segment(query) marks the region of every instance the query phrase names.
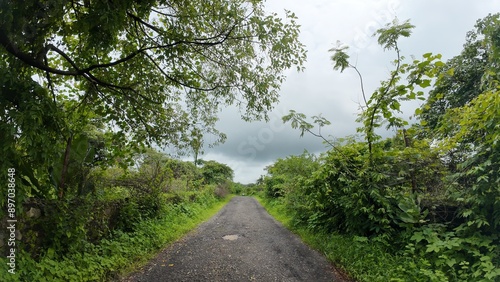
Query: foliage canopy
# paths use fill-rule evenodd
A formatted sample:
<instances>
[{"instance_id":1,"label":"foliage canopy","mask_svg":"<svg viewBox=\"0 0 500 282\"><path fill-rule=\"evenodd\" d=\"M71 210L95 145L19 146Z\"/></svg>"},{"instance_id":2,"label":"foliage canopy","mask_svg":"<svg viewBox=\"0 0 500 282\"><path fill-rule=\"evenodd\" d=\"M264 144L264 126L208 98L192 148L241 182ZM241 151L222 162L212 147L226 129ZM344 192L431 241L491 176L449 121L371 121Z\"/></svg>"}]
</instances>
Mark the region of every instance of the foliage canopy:
<instances>
[{"instance_id":1,"label":"foliage canopy","mask_svg":"<svg viewBox=\"0 0 500 282\"><path fill-rule=\"evenodd\" d=\"M266 15L262 1L224 0L198 1L64 1L60 0L32 1L4 1L0 2L0 112L2 144L1 151L8 158L5 167L17 167L30 186L36 183L57 183L60 188L66 186L66 176L73 152L79 151L74 141L86 139L94 151L101 147L101 161L125 163L130 157L129 152L153 144L193 150L198 155L204 134L214 134L218 143L224 140L226 136L214 127L219 110L228 105L239 105L244 119L267 118L267 113L278 99L278 90L285 77L283 71L296 65L300 71L305 60L305 48L298 40L299 29L294 13L286 12L286 19L279 18L277 14Z\"/></svg>"}]
</instances>

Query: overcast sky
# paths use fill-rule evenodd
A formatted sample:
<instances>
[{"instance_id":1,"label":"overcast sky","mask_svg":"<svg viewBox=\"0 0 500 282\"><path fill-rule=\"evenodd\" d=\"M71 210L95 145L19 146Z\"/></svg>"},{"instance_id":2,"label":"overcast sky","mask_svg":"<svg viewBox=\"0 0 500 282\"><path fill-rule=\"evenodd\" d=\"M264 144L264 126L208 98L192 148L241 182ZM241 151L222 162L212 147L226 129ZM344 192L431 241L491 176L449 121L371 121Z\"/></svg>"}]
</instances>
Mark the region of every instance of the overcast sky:
<instances>
[{"instance_id":1,"label":"overcast sky","mask_svg":"<svg viewBox=\"0 0 500 282\"><path fill-rule=\"evenodd\" d=\"M400 41L400 49L407 58L414 54L418 59L423 54L429 52L442 54L445 61L459 54L465 41L466 32L472 30L476 20L483 18L490 13L500 12L500 1L496 0L422 1L384 0L268 0L266 6L269 11L283 14L284 8L295 13L301 26L301 40L306 46L308 55L305 72L297 73L294 69L287 72L288 79L282 86L280 92L280 101L270 115L270 123L254 122L250 123L242 121L237 110L229 108L221 113L218 128L227 135L227 142L212 149L206 148L202 158L206 160L214 160L231 166L235 172L235 181L243 183L252 183L265 173L264 168L279 158L300 154L305 150L315 154L328 150L320 139L306 135L300 139L300 132L281 122L281 117L293 109L309 116L321 114L332 122L331 126L323 129L323 133L337 137L343 137L354 134L358 125L355 121L360 99L359 81L354 71L349 69L341 73L333 70L328 49L333 48L338 40L350 46L351 56L364 77L366 90L369 95L376 88L381 80L387 79L392 66L390 62L395 58L393 53L383 51L371 35L376 30L396 17L401 21L408 19L416 26L411 37ZM208 135L205 143L213 142ZM412 111L410 105L407 111Z\"/></svg>"}]
</instances>

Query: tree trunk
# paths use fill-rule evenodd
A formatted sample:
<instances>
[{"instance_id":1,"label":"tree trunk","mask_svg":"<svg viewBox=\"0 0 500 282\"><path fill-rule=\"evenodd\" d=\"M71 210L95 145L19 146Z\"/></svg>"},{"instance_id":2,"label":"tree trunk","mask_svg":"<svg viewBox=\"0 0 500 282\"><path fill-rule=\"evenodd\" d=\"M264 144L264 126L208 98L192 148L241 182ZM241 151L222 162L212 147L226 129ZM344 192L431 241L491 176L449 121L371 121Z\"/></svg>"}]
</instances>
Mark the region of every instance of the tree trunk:
<instances>
[{"instance_id":1,"label":"tree trunk","mask_svg":"<svg viewBox=\"0 0 500 282\"><path fill-rule=\"evenodd\" d=\"M73 137L72 133L68 139L67 138L67 143L65 151L63 165L60 182L59 183L59 200L60 198L61 200L64 195L64 191L66 179L66 177L69 165L70 157L71 146Z\"/></svg>"},{"instance_id":2,"label":"tree trunk","mask_svg":"<svg viewBox=\"0 0 500 282\"><path fill-rule=\"evenodd\" d=\"M410 173L412 189L412 192L415 193L417 192L417 187L415 173L411 164L410 165ZM411 144L409 138L408 138L406 129L403 129L402 132L403 132L403 136L405 143L405 145L407 148L411 146Z\"/></svg>"}]
</instances>

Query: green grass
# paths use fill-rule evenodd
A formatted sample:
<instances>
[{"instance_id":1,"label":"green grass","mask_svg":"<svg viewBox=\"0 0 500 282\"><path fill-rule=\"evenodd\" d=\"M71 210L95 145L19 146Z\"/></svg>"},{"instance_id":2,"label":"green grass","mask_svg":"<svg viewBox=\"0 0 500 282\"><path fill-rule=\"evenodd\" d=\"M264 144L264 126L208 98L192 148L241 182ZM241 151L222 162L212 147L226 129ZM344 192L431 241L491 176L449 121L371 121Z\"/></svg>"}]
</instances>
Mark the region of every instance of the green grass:
<instances>
[{"instance_id":1,"label":"green grass","mask_svg":"<svg viewBox=\"0 0 500 282\"><path fill-rule=\"evenodd\" d=\"M406 263L412 263L408 259L392 255L385 251L383 246L367 238L337 234L335 233L315 232L303 227L292 225L293 218L287 214L284 204L278 201L271 201L259 197L255 197L266 209L270 214L290 230L299 236L304 242L324 255L330 261L353 279L357 281L411 281L405 280L403 272Z\"/></svg>"},{"instance_id":2,"label":"green grass","mask_svg":"<svg viewBox=\"0 0 500 282\"><path fill-rule=\"evenodd\" d=\"M184 202L177 205L169 205L165 207L164 216L154 219L145 220L138 223L133 233L127 233L118 231L109 239L101 240L97 245L86 243L84 251L71 252L64 254L58 254L50 250L37 262L25 253L20 253L17 259L16 274L7 275L6 258L0 258L2 281L103 281L116 279L144 265L163 249L180 238L200 224L214 215L229 201L231 197L219 200L212 196L193 202Z\"/></svg>"}]
</instances>

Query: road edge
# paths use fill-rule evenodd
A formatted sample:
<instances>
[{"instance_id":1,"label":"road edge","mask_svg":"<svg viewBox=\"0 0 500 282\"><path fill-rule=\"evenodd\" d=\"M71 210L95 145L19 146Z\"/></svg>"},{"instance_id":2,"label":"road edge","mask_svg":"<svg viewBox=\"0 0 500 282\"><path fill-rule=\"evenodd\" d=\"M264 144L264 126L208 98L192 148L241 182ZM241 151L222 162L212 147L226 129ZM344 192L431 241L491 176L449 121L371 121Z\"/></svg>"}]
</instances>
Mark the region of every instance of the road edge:
<instances>
[{"instance_id":1,"label":"road edge","mask_svg":"<svg viewBox=\"0 0 500 282\"><path fill-rule=\"evenodd\" d=\"M331 265L336 277L337 277L341 280L338 282L357 282L352 278L351 278L345 269L336 262L331 260L328 256L325 256L323 250L319 249L316 247L308 243L306 239L303 235L304 230L300 230L303 232L297 232L298 230L291 225L291 217L289 217L284 214L278 214L277 210L272 208L265 200L260 197L256 195L251 195L259 204L263 206L267 213L273 217L277 221L283 225L288 230L300 238L303 243L309 247L322 255ZM312 233L308 232L308 236L314 236Z\"/></svg>"}]
</instances>

